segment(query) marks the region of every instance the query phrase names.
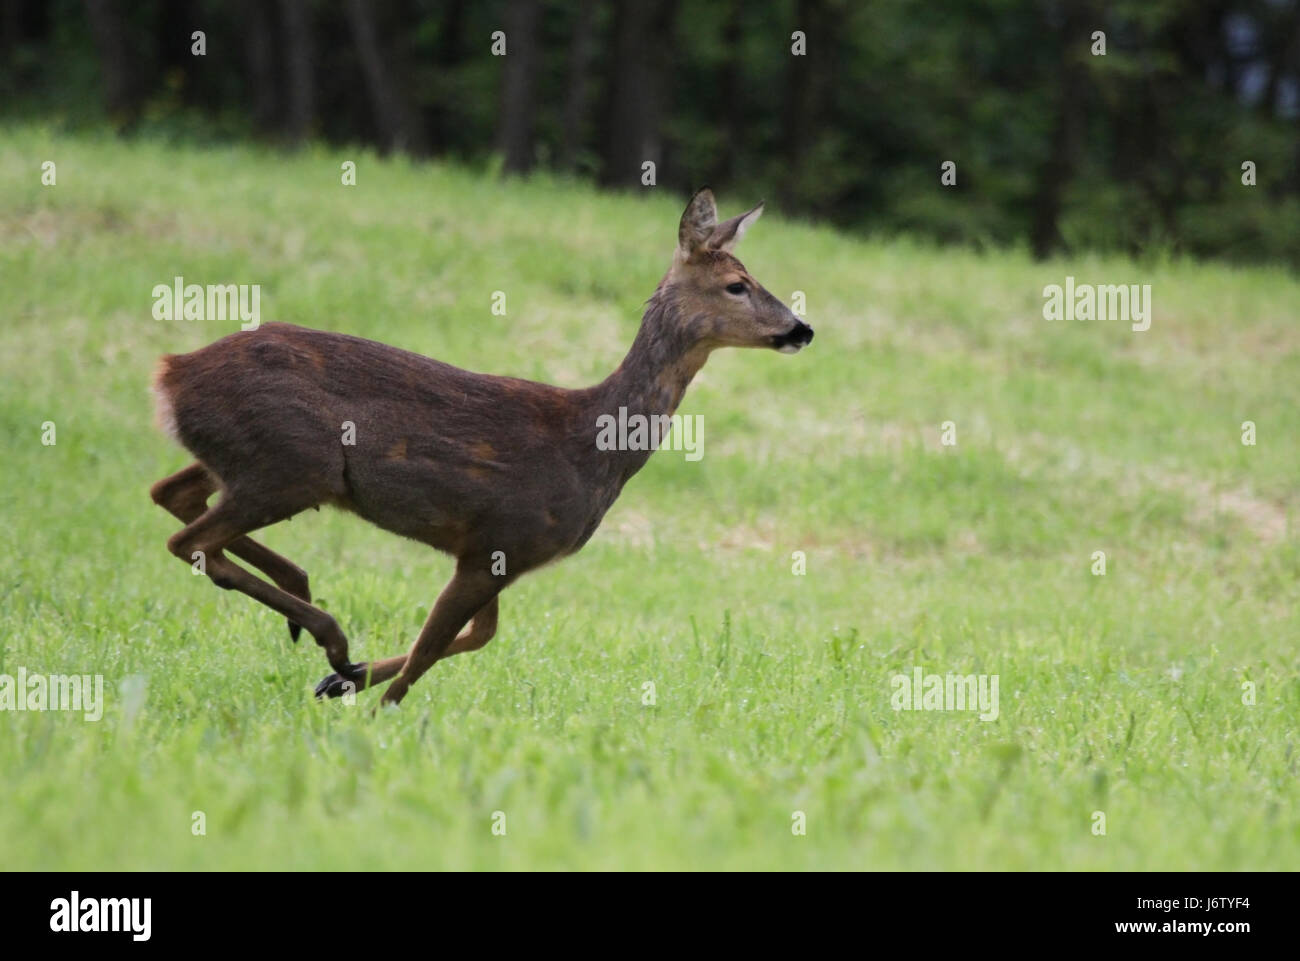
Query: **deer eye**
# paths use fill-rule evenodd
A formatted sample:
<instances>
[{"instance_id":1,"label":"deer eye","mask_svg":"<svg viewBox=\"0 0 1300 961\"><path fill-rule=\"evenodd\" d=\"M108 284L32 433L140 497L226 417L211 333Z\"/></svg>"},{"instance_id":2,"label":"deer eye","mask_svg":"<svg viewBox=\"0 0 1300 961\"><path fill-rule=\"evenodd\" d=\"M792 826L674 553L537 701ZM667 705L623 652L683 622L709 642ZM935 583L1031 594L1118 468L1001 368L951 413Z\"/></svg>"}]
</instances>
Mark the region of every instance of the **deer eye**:
<instances>
[{"instance_id":1,"label":"deer eye","mask_svg":"<svg viewBox=\"0 0 1300 961\"><path fill-rule=\"evenodd\" d=\"M729 293L735 295L743 295L746 291L746 285L740 282L738 282L727 285L725 289Z\"/></svg>"}]
</instances>

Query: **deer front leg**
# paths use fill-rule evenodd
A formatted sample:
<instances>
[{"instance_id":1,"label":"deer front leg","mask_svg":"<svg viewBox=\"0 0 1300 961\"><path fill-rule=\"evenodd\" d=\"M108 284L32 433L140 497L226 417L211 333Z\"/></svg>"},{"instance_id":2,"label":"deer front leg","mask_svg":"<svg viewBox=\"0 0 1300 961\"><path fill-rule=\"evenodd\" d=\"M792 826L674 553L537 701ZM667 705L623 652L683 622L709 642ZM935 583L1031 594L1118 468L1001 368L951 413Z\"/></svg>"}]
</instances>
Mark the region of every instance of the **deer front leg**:
<instances>
[{"instance_id":1,"label":"deer front leg","mask_svg":"<svg viewBox=\"0 0 1300 961\"><path fill-rule=\"evenodd\" d=\"M315 693L317 698L327 697L334 698L388 681L400 673L410 655L401 655L372 662L359 664L347 676L336 673L327 676L316 686ZM442 654L442 659L461 653L480 649L490 641L495 634L498 622L498 596L494 597L474 615L468 627L458 635Z\"/></svg>"},{"instance_id":2,"label":"deer front leg","mask_svg":"<svg viewBox=\"0 0 1300 961\"><path fill-rule=\"evenodd\" d=\"M477 567L470 569L460 564L456 573L440 595L401 669L384 694L379 706L400 703L412 685L441 657L447 652L468 620L494 600L504 585L504 579Z\"/></svg>"}]
</instances>

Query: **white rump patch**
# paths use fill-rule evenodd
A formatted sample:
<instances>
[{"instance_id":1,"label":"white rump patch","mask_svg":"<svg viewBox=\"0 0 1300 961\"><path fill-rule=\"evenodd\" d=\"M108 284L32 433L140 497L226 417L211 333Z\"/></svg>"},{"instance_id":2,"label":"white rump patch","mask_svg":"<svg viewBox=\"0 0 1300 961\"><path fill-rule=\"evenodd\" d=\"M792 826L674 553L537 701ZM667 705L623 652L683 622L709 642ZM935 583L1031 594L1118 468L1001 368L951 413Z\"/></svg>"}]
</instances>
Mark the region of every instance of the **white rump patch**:
<instances>
[{"instance_id":1,"label":"white rump patch","mask_svg":"<svg viewBox=\"0 0 1300 961\"><path fill-rule=\"evenodd\" d=\"M173 406L170 398L165 391L156 383L150 387L155 399L156 420L158 427L175 441L180 442Z\"/></svg>"}]
</instances>

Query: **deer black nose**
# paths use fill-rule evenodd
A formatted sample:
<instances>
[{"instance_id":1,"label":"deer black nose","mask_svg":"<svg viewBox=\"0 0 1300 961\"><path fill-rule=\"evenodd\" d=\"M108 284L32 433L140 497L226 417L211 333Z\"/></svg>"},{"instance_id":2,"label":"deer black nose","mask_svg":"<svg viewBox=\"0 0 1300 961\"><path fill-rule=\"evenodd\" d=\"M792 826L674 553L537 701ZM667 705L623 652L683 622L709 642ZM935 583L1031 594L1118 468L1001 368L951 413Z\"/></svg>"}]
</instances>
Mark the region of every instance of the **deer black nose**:
<instances>
[{"instance_id":1,"label":"deer black nose","mask_svg":"<svg viewBox=\"0 0 1300 961\"><path fill-rule=\"evenodd\" d=\"M796 319L795 326L785 333L773 337L773 346L782 353L794 353L811 342L814 336L814 331L810 326Z\"/></svg>"}]
</instances>

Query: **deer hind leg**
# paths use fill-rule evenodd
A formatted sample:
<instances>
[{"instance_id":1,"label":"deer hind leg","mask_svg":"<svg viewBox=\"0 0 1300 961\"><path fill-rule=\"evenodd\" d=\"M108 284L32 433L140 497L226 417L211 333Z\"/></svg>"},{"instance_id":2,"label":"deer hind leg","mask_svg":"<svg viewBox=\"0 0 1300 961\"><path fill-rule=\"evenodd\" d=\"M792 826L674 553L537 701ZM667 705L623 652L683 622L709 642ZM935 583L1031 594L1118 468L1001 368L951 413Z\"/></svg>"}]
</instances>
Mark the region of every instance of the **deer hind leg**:
<instances>
[{"instance_id":1,"label":"deer hind leg","mask_svg":"<svg viewBox=\"0 0 1300 961\"><path fill-rule=\"evenodd\" d=\"M354 673L357 667L348 662L348 640L332 616L302 599L253 575L227 558L223 552L247 533L297 512L285 509L285 504L270 510L254 501L241 502L238 498L227 493L220 501L168 540L168 549L176 556L189 564L200 551L207 575L220 588L237 590L257 600L305 628L325 651L331 667L341 674Z\"/></svg>"},{"instance_id":2,"label":"deer hind leg","mask_svg":"<svg viewBox=\"0 0 1300 961\"><path fill-rule=\"evenodd\" d=\"M208 499L219 487L218 481L202 463L196 462L176 473L157 482L151 489L152 499L186 524L191 523L204 513ZM225 548L228 552L246 561L266 574L282 589L309 603L311 599L307 573L287 559L248 537L240 537ZM289 618L288 623L291 640L297 642L301 629L298 623Z\"/></svg>"},{"instance_id":3,"label":"deer hind leg","mask_svg":"<svg viewBox=\"0 0 1300 961\"><path fill-rule=\"evenodd\" d=\"M332 674L322 680L315 689L316 696L334 698L388 681L400 673L410 655L400 655L391 658L355 665L363 676ZM474 615L468 627L457 636L438 659L443 659L461 653L480 649L490 641L495 634L498 622L498 597L495 596Z\"/></svg>"}]
</instances>

